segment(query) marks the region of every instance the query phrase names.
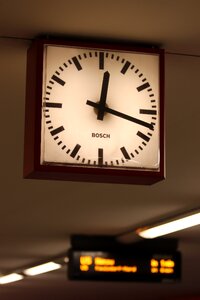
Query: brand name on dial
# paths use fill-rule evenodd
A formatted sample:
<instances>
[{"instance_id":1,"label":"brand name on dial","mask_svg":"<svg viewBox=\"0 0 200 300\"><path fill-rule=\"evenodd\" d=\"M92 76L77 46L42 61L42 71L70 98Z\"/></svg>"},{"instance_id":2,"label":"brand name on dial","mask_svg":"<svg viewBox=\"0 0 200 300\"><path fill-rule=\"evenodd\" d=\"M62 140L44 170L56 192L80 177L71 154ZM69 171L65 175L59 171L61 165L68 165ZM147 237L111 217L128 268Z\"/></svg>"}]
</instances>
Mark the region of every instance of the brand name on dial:
<instances>
[{"instance_id":1,"label":"brand name on dial","mask_svg":"<svg viewBox=\"0 0 200 300\"><path fill-rule=\"evenodd\" d=\"M92 133L92 138L105 138L109 139L110 138L110 134L104 133Z\"/></svg>"}]
</instances>

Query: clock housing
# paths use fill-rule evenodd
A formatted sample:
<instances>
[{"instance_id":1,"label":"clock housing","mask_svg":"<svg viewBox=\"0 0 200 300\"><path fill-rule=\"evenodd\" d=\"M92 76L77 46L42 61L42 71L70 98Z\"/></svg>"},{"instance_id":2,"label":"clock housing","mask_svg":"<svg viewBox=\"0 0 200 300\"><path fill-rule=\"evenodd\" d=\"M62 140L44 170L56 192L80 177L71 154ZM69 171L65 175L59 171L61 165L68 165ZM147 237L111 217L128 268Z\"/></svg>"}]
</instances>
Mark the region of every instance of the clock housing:
<instances>
[{"instance_id":1,"label":"clock housing","mask_svg":"<svg viewBox=\"0 0 200 300\"><path fill-rule=\"evenodd\" d=\"M26 119L25 124L24 178L36 178L84 181L126 183L151 184L164 178L164 102L164 51L152 48L139 49L132 46L119 44L97 43L78 41L35 40L28 51L27 62Z\"/></svg>"}]
</instances>

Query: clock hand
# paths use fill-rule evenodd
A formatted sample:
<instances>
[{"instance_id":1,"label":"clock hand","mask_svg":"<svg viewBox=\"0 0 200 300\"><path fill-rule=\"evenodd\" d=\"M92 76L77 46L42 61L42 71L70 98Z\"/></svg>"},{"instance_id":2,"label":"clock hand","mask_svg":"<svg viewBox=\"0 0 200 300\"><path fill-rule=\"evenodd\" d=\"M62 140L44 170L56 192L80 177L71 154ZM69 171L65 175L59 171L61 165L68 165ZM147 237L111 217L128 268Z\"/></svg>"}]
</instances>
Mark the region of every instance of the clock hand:
<instances>
[{"instance_id":1,"label":"clock hand","mask_svg":"<svg viewBox=\"0 0 200 300\"><path fill-rule=\"evenodd\" d=\"M109 81L110 75L111 74L107 71L108 72L104 72L103 80L102 85L101 91L100 100L98 104L98 110L97 119L99 120L103 120L105 111L107 95Z\"/></svg>"},{"instance_id":2,"label":"clock hand","mask_svg":"<svg viewBox=\"0 0 200 300\"><path fill-rule=\"evenodd\" d=\"M116 116L127 120L143 126L148 128L152 130L154 129L153 125L144 121L133 117L129 115L127 115L118 111L117 111L105 106L104 108L104 112L106 112ZM99 107L99 103L96 103L89 100L87 100L86 104L98 109Z\"/></svg>"}]
</instances>

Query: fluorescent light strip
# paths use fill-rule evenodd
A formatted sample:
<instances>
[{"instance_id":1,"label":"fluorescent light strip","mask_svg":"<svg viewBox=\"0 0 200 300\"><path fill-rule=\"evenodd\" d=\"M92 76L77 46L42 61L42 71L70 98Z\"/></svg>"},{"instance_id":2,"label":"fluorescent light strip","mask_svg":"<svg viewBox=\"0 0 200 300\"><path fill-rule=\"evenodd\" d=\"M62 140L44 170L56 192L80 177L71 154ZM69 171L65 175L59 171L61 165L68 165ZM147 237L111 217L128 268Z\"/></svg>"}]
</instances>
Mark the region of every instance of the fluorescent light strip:
<instances>
[{"instance_id":1,"label":"fluorescent light strip","mask_svg":"<svg viewBox=\"0 0 200 300\"><path fill-rule=\"evenodd\" d=\"M62 267L60 266L62 265L53 262L50 262L40 265L24 270L24 274L29 276L33 276L44 273L56 270Z\"/></svg>"},{"instance_id":2,"label":"fluorescent light strip","mask_svg":"<svg viewBox=\"0 0 200 300\"><path fill-rule=\"evenodd\" d=\"M145 229L139 229L136 231L138 235L142 237L142 238L151 239L161 236L165 235L178 231L194 226L199 225L200 223L200 213L195 213L195 214L185 217L179 219L174 221L168 222L164 224L153 227L148 229L144 228Z\"/></svg>"},{"instance_id":3,"label":"fluorescent light strip","mask_svg":"<svg viewBox=\"0 0 200 300\"><path fill-rule=\"evenodd\" d=\"M16 273L14 273L4 276L0 277L0 284L6 284L17 281L21 280L25 277L21 275Z\"/></svg>"}]
</instances>

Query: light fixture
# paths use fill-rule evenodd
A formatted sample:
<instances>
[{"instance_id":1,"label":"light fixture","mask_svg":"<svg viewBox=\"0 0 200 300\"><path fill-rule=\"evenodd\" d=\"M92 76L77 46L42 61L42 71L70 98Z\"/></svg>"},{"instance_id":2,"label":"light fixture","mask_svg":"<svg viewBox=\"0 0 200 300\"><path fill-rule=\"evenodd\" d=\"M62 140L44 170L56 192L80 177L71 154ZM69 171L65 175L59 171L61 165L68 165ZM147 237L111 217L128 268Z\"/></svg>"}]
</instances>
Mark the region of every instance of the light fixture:
<instances>
[{"instance_id":1,"label":"light fixture","mask_svg":"<svg viewBox=\"0 0 200 300\"><path fill-rule=\"evenodd\" d=\"M165 223L158 225L149 227L145 227L137 229L136 232L140 237L147 239L151 239L165 235L178 231L192 227L200 224L200 212L198 211L197 213L197 211L185 216L180 216L180 217L175 219L175 220L165 222Z\"/></svg>"},{"instance_id":2,"label":"light fixture","mask_svg":"<svg viewBox=\"0 0 200 300\"><path fill-rule=\"evenodd\" d=\"M47 263L33 267L29 268L25 270L24 271L23 273L28 276L33 276L48 272L56 270L60 268L61 268L61 264L60 264L53 262L49 262Z\"/></svg>"},{"instance_id":3,"label":"light fixture","mask_svg":"<svg viewBox=\"0 0 200 300\"><path fill-rule=\"evenodd\" d=\"M11 273L11 274L0 277L0 284L6 284L17 281L21 280L25 277L23 275L15 273Z\"/></svg>"}]
</instances>

